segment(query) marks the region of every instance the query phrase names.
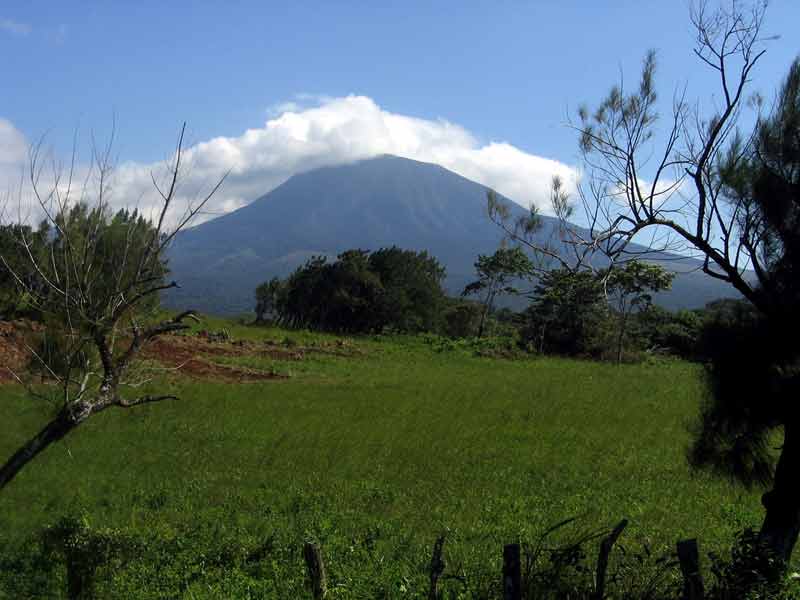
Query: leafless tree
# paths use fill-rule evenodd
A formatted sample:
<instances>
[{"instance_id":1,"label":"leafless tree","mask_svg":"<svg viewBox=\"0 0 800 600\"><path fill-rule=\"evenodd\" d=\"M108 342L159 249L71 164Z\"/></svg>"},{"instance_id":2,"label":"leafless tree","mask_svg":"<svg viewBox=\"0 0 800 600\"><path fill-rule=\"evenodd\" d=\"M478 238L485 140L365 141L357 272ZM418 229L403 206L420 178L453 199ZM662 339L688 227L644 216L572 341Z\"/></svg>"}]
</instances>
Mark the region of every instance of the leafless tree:
<instances>
[{"instance_id":1,"label":"leafless tree","mask_svg":"<svg viewBox=\"0 0 800 600\"><path fill-rule=\"evenodd\" d=\"M761 98L749 89L752 74L764 54L768 39L762 31L767 2L756 0L750 4L729 0L714 8L702 0L691 7L690 14L694 35L694 56L710 71L719 92L704 102L690 102L686 87L675 91L667 120L658 114L655 84L656 53L647 52L638 82L631 90L622 79L593 110L582 106L573 125L579 136L584 168L578 194L586 217L583 228L569 224L571 215L558 186L554 186L554 210L560 224L552 246L534 236L536 212L514 224L491 197L489 201L490 212L512 238L524 244L556 266L573 269L586 267L594 252L603 252L611 263L631 258L634 249L675 250L700 258L702 271L711 277L730 284L779 330L781 323L795 322L794 296L782 292L770 279L775 256L774 223L769 223L763 207L749 195L732 193L726 173L746 172L754 154L759 162L759 126L763 121ZM761 539L781 558L789 560L800 532L800 498L793 478L800 463L800 420L788 404L779 423L783 427L784 441L770 491L764 495L765 517L761 532ZM785 389L795 391L800 383L791 379ZM782 397L781 402L797 403L797 398Z\"/></svg>"},{"instance_id":2,"label":"leafless tree","mask_svg":"<svg viewBox=\"0 0 800 600\"><path fill-rule=\"evenodd\" d=\"M687 101L685 90L675 94L666 131L656 136L657 113L654 80L656 61L654 52L647 53L637 88L628 92L621 83L614 87L593 113L583 107L579 112L580 143L595 205L602 219L593 223L587 244L609 244L613 255L623 255L632 241L646 231L658 231L665 247L689 249L702 257L704 272L731 285L757 306L761 302L754 284L743 275L749 269L761 272L757 214L748 213L746 205L728 203L717 169L725 154L736 147L744 154L746 143L731 146L743 108L748 104L746 94L751 72L765 52L761 27L767 2L760 2L746 11L733 1L728 9L710 10L705 3L693 7L691 16L696 36L695 55L711 69L719 84L720 102L709 115Z\"/></svg>"},{"instance_id":3,"label":"leafless tree","mask_svg":"<svg viewBox=\"0 0 800 600\"><path fill-rule=\"evenodd\" d=\"M705 1L693 7L690 15L696 35L695 55L715 73L720 85L721 104L708 115L687 100L686 89L675 92L666 131L658 131L657 96L654 83L657 56L653 50L647 53L638 83L632 91L625 88L623 81L613 87L594 112L583 106L578 112L578 122L570 125L579 133L584 177L577 187L578 202L571 201L560 178L554 176L550 202L559 225L550 237L535 236L540 224L539 211L533 206L529 215L517 220L510 219L507 207L490 193L489 214L511 238L528 247L548 265L574 270L593 267L592 257L599 254L612 264L635 259L638 253L653 256L660 252L679 251L701 257L706 274L729 283L753 303L759 302L753 283L743 275L749 269L761 272L758 217L743 204L732 206L722 194L722 184L715 171L724 153L729 152L742 110L758 97L745 97L751 73L764 52L761 27L767 2L761 0L746 11L734 0L727 9L710 10ZM581 209L583 224L572 224L577 208ZM748 142L734 145L744 155Z\"/></svg>"},{"instance_id":4,"label":"leafless tree","mask_svg":"<svg viewBox=\"0 0 800 600\"><path fill-rule=\"evenodd\" d=\"M36 355L48 375L46 383L30 387L33 394L57 399L56 415L0 467L0 490L40 453L94 415L111 407L125 409L176 398L170 394L137 392L145 383L135 365L141 349L158 337L185 329L195 314L191 309L169 318L158 317L157 296L178 284L166 279L165 251L176 235L196 217L226 178L224 174L205 195L200 195L183 209L178 208L178 191L185 168L184 123L161 185L155 173L151 173L152 182L159 199L154 219L147 219L136 211L111 212L110 193L114 164L112 158L113 132L105 149L93 144L90 168L78 168L74 146L70 167L61 170L55 160L47 160L42 141L31 149L26 183L41 210L48 233L44 248L36 246L21 227L17 250L23 254L37 284L15 272L8 257L0 256L0 262L15 275L18 285L47 322L46 334L57 335L63 342L59 348L61 368L54 368L44 356Z\"/></svg>"},{"instance_id":5,"label":"leafless tree","mask_svg":"<svg viewBox=\"0 0 800 600\"><path fill-rule=\"evenodd\" d=\"M584 232L570 221L575 212L575 208L560 176L555 175L551 182L549 204L557 219L557 226L548 232L543 232L543 223L539 207L532 203L528 212L514 218L511 206L490 189L487 193L487 207L489 218L505 232L507 238L531 253L534 273L539 274L553 267L574 270L585 268L591 268L593 255L596 249L589 244L584 244Z\"/></svg>"}]
</instances>

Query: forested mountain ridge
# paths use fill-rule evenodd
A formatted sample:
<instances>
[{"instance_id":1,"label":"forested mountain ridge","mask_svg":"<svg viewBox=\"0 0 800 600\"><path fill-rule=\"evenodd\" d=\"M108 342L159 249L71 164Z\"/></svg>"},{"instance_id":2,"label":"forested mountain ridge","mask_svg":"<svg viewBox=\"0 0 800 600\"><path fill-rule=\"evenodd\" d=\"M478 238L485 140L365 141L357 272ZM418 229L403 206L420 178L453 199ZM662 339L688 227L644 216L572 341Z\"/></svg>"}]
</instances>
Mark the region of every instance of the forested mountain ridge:
<instances>
[{"instance_id":1,"label":"forested mountain ridge","mask_svg":"<svg viewBox=\"0 0 800 600\"><path fill-rule=\"evenodd\" d=\"M388 155L341 166L320 168L295 176L247 206L182 232L169 252L172 276L182 287L165 295L164 302L170 306L190 306L206 312L228 314L250 311L253 307L253 289L261 282L273 276L286 276L313 255L335 255L351 247L373 250L394 245L408 249L429 251L447 270L446 288L453 295L460 293L466 283L474 279L474 263L478 254L491 254L503 238L501 229L489 220L486 208L486 188L440 166ZM736 295L730 287L697 271L701 263L685 258L664 261L665 268L678 272L672 291L657 298L658 303L668 308L696 308L718 298ZM541 236L549 236L557 221L544 216ZM510 202L512 209L523 215L524 209Z\"/></svg>"}]
</instances>

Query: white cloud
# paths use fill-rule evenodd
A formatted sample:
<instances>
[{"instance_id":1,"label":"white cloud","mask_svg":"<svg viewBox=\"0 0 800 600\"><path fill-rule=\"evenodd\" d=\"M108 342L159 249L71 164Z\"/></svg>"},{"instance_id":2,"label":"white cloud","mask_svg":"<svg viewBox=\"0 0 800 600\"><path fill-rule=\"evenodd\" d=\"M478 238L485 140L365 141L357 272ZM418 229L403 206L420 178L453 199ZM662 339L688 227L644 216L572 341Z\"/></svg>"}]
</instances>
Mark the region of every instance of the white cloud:
<instances>
[{"instance_id":1,"label":"white cloud","mask_svg":"<svg viewBox=\"0 0 800 600\"><path fill-rule=\"evenodd\" d=\"M195 145L191 151L191 159L196 169L205 174L214 169L231 169L231 175L215 203L218 207L230 198L252 200L267 192L292 175L321 166L341 164L386 153L438 164L494 189L525 206L535 203L545 210L551 176L559 173L566 181L575 183L575 171L565 164L527 153L507 143L491 143L483 145L465 128L444 120L419 119L385 111L367 96L349 96L340 98L324 98L319 105L305 109L294 103L285 104L280 115L267 121L264 127L247 131L239 137L220 137Z\"/></svg>"},{"instance_id":2,"label":"white cloud","mask_svg":"<svg viewBox=\"0 0 800 600\"><path fill-rule=\"evenodd\" d=\"M0 215L7 206L9 197L19 186L23 173L23 169L27 156L28 143L23 134L15 128L10 121L0 118Z\"/></svg>"},{"instance_id":3,"label":"white cloud","mask_svg":"<svg viewBox=\"0 0 800 600\"><path fill-rule=\"evenodd\" d=\"M248 130L238 137L218 137L193 145L184 156L190 167L184 179L181 200L184 204L212 185L221 174L229 170L230 175L208 206L207 218L233 210L263 195L293 175L318 167L342 164L383 154L392 154L439 165L492 188L525 206L535 203L546 212L549 186L553 174L562 175L570 189L574 189L575 171L570 166L525 152L507 143L493 142L482 144L465 128L447 121L422 119L388 112L366 96L330 97L296 96L297 102L277 106L281 113L266 121L263 127ZM112 203L136 204L144 208L157 206L158 197L154 192L149 174L158 166L136 163L122 163L115 174ZM302 102L314 100L316 105L303 107Z\"/></svg>"},{"instance_id":4,"label":"white cloud","mask_svg":"<svg viewBox=\"0 0 800 600\"><path fill-rule=\"evenodd\" d=\"M0 30L16 35L24 36L30 34L32 30L31 26L27 24L14 21L10 19L0 19Z\"/></svg>"},{"instance_id":5,"label":"white cloud","mask_svg":"<svg viewBox=\"0 0 800 600\"><path fill-rule=\"evenodd\" d=\"M21 165L25 160L27 153L28 144L23 134L17 130L11 122L0 117L0 168L5 167Z\"/></svg>"},{"instance_id":6,"label":"white cloud","mask_svg":"<svg viewBox=\"0 0 800 600\"><path fill-rule=\"evenodd\" d=\"M13 209L15 215L12 220L30 220L29 209L31 205L30 198L22 203L12 202L21 188L21 184L28 153L28 143L24 135L8 120L0 118L0 224L10 217Z\"/></svg>"}]
</instances>

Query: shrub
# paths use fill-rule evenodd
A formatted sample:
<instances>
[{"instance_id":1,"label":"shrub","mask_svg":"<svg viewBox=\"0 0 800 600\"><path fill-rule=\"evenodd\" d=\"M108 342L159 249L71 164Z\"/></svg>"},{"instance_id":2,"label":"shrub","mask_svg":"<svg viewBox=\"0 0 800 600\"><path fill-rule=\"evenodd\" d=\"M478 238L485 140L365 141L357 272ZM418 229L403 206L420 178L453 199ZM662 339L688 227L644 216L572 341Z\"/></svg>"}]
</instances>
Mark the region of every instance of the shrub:
<instances>
[{"instance_id":1,"label":"shrub","mask_svg":"<svg viewBox=\"0 0 800 600\"><path fill-rule=\"evenodd\" d=\"M714 581L709 593L710 600L726 600L730 599L753 600L790 600L800 597L800 583L785 572L785 565L780 558L775 556L759 539L758 534L751 529L745 529L737 534L729 557L724 558L714 553L709 554Z\"/></svg>"},{"instance_id":2,"label":"shrub","mask_svg":"<svg viewBox=\"0 0 800 600\"><path fill-rule=\"evenodd\" d=\"M482 307L477 303L469 301L452 301L450 305L446 310L444 314L443 325L443 333L452 338L465 338L475 336L477 333L482 311Z\"/></svg>"},{"instance_id":3,"label":"shrub","mask_svg":"<svg viewBox=\"0 0 800 600\"><path fill-rule=\"evenodd\" d=\"M96 347L86 344L86 336L70 336L64 329L63 325L53 322L46 322L44 329L33 345L34 354L31 358L30 369L45 376L56 376L63 379L67 377L69 373L77 371L94 361L97 355Z\"/></svg>"}]
</instances>

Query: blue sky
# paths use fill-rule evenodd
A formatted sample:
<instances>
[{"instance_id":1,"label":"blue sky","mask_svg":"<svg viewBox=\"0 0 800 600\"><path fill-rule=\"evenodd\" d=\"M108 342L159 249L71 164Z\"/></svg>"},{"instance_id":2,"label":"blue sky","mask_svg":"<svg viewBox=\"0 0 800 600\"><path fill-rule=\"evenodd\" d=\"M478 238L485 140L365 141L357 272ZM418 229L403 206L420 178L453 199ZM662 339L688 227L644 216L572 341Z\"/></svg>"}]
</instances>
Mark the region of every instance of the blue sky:
<instances>
[{"instance_id":1,"label":"blue sky","mask_svg":"<svg viewBox=\"0 0 800 600\"><path fill-rule=\"evenodd\" d=\"M297 113L355 94L374 104L344 103L351 113L364 110L421 120L417 125L451 123L475 149L502 142L517 151L568 165L577 163L576 136L564 124L581 102L596 102L623 71L632 84L646 49L655 48L659 54L658 90L668 99L676 85L688 84L691 95L708 102L715 90L709 71L694 58L686 1L634 1L350 2L105 2L7 1L0 3L0 54L3 58L0 116L17 139L34 140L46 132L50 142L63 152L76 128L106 132L115 114L117 130L116 150L121 159L146 164L163 158L173 144L179 124L186 119L193 144L224 136L239 139L249 130L264 130L266 121L280 117L282 110ZM775 0L768 10L764 33L783 36L772 43L754 77L753 87L770 96L800 48L796 34L800 20L800 1ZM304 165L302 156L285 169L262 179L243 173L252 185L238 191L220 211L239 205ZM372 135L369 127L353 127L347 135ZM282 145L273 143L257 152L282 153ZM281 158L258 156L261 166ZM434 159L445 151L429 152Z\"/></svg>"}]
</instances>

